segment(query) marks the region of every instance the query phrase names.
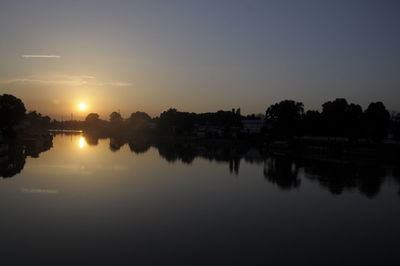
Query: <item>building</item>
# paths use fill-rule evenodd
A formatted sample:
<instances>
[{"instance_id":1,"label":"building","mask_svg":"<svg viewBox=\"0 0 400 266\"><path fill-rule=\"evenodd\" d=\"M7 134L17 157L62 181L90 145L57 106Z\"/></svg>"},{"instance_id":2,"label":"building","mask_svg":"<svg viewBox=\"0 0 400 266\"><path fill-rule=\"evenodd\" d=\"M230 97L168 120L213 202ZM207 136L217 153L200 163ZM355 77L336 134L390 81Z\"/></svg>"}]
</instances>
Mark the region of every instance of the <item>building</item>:
<instances>
[{"instance_id":1,"label":"building","mask_svg":"<svg viewBox=\"0 0 400 266\"><path fill-rule=\"evenodd\" d=\"M243 127L242 130L243 133L254 134L260 134L263 128L266 126L265 121L266 120L242 120L241 122Z\"/></svg>"}]
</instances>

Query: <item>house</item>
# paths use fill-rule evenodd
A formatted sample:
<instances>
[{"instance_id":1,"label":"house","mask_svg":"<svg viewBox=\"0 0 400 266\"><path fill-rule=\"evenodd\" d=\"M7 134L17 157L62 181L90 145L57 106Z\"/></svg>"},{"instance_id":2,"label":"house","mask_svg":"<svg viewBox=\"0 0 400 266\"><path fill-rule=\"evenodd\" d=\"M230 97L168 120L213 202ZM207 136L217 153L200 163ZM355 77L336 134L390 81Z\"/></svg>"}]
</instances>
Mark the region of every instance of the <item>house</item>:
<instances>
[{"instance_id":1,"label":"house","mask_svg":"<svg viewBox=\"0 0 400 266\"><path fill-rule=\"evenodd\" d=\"M195 125L194 135L199 138L210 137L222 137L224 134L224 129L218 126L213 126Z\"/></svg>"},{"instance_id":2,"label":"house","mask_svg":"<svg viewBox=\"0 0 400 266\"><path fill-rule=\"evenodd\" d=\"M262 128L266 126L265 121L266 120L242 120L241 122L243 127L242 130L243 133L254 134L260 134L262 130Z\"/></svg>"}]
</instances>

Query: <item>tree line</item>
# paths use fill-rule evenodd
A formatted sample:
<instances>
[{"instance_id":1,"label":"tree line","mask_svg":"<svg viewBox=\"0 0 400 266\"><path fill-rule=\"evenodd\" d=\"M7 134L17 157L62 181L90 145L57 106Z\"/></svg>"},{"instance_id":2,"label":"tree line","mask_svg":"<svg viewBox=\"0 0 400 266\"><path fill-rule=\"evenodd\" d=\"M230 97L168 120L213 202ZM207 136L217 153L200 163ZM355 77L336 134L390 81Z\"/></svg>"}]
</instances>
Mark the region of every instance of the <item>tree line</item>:
<instances>
[{"instance_id":1,"label":"tree line","mask_svg":"<svg viewBox=\"0 0 400 266\"><path fill-rule=\"evenodd\" d=\"M300 102L286 100L270 106L266 112L266 120L271 123L271 134L275 136L299 136L303 135L312 136L329 136L346 137L352 140L360 138L366 138L377 141L388 137L389 133L395 138L399 139L400 119L400 114L391 115L382 102L371 102L363 112L361 105L352 103L348 103L346 99L340 98L333 101L328 101L322 105L322 111L310 110L304 112L304 105Z\"/></svg>"},{"instance_id":2,"label":"tree line","mask_svg":"<svg viewBox=\"0 0 400 266\"><path fill-rule=\"evenodd\" d=\"M0 123L2 132L12 132L13 128L22 123L28 123L32 128L76 129L99 133L103 135L124 132L128 134L134 132L157 132L164 135L191 135L199 126L218 127L227 137L231 131L241 129L243 120L261 120L265 122L262 135L272 138L289 138L297 136L326 136L343 137L353 140L364 138L374 141L378 141L390 137L400 140L400 114L391 114L382 102L371 102L364 111L359 104L349 103L346 99L340 98L323 103L321 110L304 110L304 104L293 100L286 100L270 105L266 110L265 115L253 114L245 116L241 114L240 108L227 111L221 111L205 113L182 112L172 108L163 112L157 117L153 118L145 112L138 111L131 114L128 118L124 119L119 112L111 112L108 120L104 120L96 113L91 113L87 115L84 121L50 121L50 118L34 111L26 112L25 106L21 100L11 95L5 94L0 96Z\"/></svg>"},{"instance_id":3,"label":"tree line","mask_svg":"<svg viewBox=\"0 0 400 266\"><path fill-rule=\"evenodd\" d=\"M18 133L31 134L40 134L47 131L50 125L51 120L49 116L45 116L35 111L27 111L24 104L22 100L12 95L4 94L0 96L0 134L7 138L12 138L16 137Z\"/></svg>"},{"instance_id":4,"label":"tree line","mask_svg":"<svg viewBox=\"0 0 400 266\"><path fill-rule=\"evenodd\" d=\"M377 141L390 137L400 140L400 114L391 114L382 102L371 102L364 111L360 105L354 103L350 103L345 99L339 98L332 101L325 102L322 106L321 111L315 110L305 111L303 103L290 100L286 100L273 104L267 108L265 115L253 114L245 116L240 114L240 108L229 111L221 111L206 113L181 112L175 109L170 109L161 113L159 117L153 118L143 112L132 113L130 117L124 120L118 112L110 113L109 121L101 120L98 114L92 113L87 116L84 122L86 129L94 128L95 129L111 127L111 128L141 130L148 129L151 125L163 134L182 135L190 135L199 126L212 126L220 128L228 136L230 131L243 127L241 121L246 120L265 120L265 125L262 134L271 138L289 138L297 136L315 136L344 137L350 140L356 140L362 138Z\"/></svg>"}]
</instances>

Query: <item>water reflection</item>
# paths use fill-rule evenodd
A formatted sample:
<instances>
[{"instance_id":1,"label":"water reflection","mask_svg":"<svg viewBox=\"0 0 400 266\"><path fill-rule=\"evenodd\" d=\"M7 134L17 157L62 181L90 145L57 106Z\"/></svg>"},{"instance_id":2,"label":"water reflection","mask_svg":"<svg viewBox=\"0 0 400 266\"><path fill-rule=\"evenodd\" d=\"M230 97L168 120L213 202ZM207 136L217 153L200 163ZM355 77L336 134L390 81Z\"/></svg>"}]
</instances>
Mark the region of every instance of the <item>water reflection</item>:
<instances>
[{"instance_id":1,"label":"water reflection","mask_svg":"<svg viewBox=\"0 0 400 266\"><path fill-rule=\"evenodd\" d=\"M128 143L130 149L133 153L138 154L144 153L149 150L149 149L151 146L148 140L143 138L143 139L138 138L130 141Z\"/></svg>"},{"instance_id":2,"label":"water reflection","mask_svg":"<svg viewBox=\"0 0 400 266\"><path fill-rule=\"evenodd\" d=\"M266 179L272 183L276 184L279 187L286 190L297 188L300 186L301 181L299 177L299 170L298 165L288 158L281 158L269 158L266 162L263 172Z\"/></svg>"},{"instance_id":3,"label":"water reflection","mask_svg":"<svg viewBox=\"0 0 400 266\"><path fill-rule=\"evenodd\" d=\"M112 152L116 152L116 151L120 150L120 149L125 143L125 141L121 139L115 138L110 138L110 142L109 147Z\"/></svg>"},{"instance_id":4,"label":"water reflection","mask_svg":"<svg viewBox=\"0 0 400 266\"><path fill-rule=\"evenodd\" d=\"M283 190L300 189L303 180L307 180L317 184L334 195L340 195L344 193L358 193L372 199L378 195L383 185L387 180L399 187L400 196L400 168L396 166L384 165L377 162L365 162L338 160L295 158L288 156L279 156L270 154L266 151L257 149L248 144L241 143L234 145L222 142L165 142L151 143L147 138L139 136L128 140L119 138L109 138L109 148L110 152L117 153L126 143L133 154L144 154L152 147L156 148L160 157L170 163L180 162L184 164L192 164L197 157L219 164L225 164L229 172L234 175L239 175L241 163L259 165L260 177L264 177L268 182ZM52 140L42 141L30 141L25 143L10 145L7 154L3 154L0 159L0 176L4 178L13 176L21 172L24 167L26 156L38 157L40 153L49 150L52 146ZM88 135L75 136L79 150L89 146L93 147L99 145L99 137Z\"/></svg>"},{"instance_id":5,"label":"water reflection","mask_svg":"<svg viewBox=\"0 0 400 266\"><path fill-rule=\"evenodd\" d=\"M350 191L357 189L362 194L370 198L372 198L377 195L383 182L388 175L387 170L382 166L375 163L358 165L353 163L342 163L312 162L306 162L305 171L308 174L307 177L318 182L322 187L327 188L331 193L339 195L346 191Z\"/></svg>"},{"instance_id":6,"label":"water reflection","mask_svg":"<svg viewBox=\"0 0 400 266\"><path fill-rule=\"evenodd\" d=\"M397 182L399 185L399 189L398 194L400 197L400 167L398 166L396 167L395 167L393 171L393 175L395 182Z\"/></svg>"},{"instance_id":7,"label":"water reflection","mask_svg":"<svg viewBox=\"0 0 400 266\"><path fill-rule=\"evenodd\" d=\"M88 134L86 134L84 138L85 139L87 144L90 146L94 146L98 145L99 141L99 137L90 135Z\"/></svg>"},{"instance_id":8,"label":"water reflection","mask_svg":"<svg viewBox=\"0 0 400 266\"><path fill-rule=\"evenodd\" d=\"M10 145L7 152L3 153L0 158L0 176L4 178L7 178L12 177L17 174L21 172L24 167L25 163L25 160L26 156L22 145Z\"/></svg>"},{"instance_id":9,"label":"water reflection","mask_svg":"<svg viewBox=\"0 0 400 266\"><path fill-rule=\"evenodd\" d=\"M83 149L86 145L86 141L84 137L82 136L81 136L78 141L78 145L80 149Z\"/></svg>"},{"instance_id":10,"label":"water reflection","mask_svg":"<svg viewBox=\"0 0 400 266\"><path fill-rule=\"evenodd\" d=\"M14 176L18 174L24 169L25 163L27 157L38 158L40 153L44 152L50 149L53 145L51 136L44 136L34 139L26 139L19 142L15 142L3 144L5 148L0 155L0 177L5 178L9 178Z\"/></svg>"}]
</instances>

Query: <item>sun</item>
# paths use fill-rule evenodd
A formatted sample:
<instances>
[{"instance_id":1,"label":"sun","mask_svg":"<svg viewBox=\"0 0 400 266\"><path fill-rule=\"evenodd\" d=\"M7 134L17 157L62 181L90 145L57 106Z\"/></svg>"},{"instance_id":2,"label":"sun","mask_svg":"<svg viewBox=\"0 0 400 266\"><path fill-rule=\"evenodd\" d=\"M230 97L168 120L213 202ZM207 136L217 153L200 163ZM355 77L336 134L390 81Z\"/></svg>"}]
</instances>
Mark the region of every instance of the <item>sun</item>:
<instances>
[{"instance_id":1,"label":"sun","mask_svg":"<svg viewBox=\"0 0 400 266\"><path fill-rule=\"evenodd\" d=\"M82 102L78 104L78 109L82 111L85 111L87 108L87 104L86 104Z\"/></svg>"}]
</instances>

